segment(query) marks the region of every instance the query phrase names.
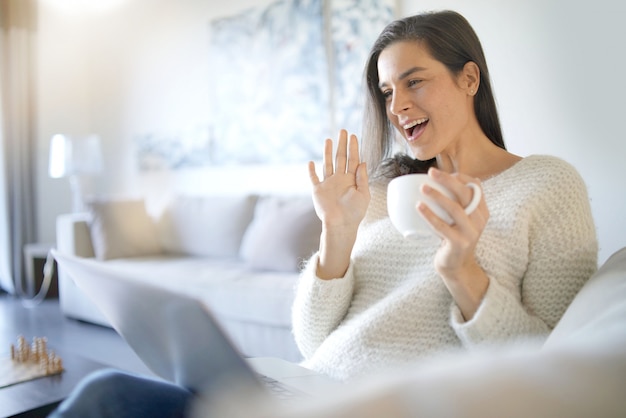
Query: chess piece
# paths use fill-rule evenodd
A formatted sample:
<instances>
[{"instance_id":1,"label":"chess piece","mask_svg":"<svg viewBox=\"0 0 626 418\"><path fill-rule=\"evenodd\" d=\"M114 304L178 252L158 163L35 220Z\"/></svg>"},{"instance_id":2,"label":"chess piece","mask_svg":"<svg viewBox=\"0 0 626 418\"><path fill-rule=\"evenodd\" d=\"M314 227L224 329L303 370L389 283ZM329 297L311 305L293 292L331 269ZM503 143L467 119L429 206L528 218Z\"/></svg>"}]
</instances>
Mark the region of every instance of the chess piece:
<instances>
[{"instance_id":1,"label":"chess piece","mask_svg":"<svg viewBox=\"0 0 626 418\"><path fill-rule=\"evenodd\" d=\"M17 347L11 343L11 358L14 362L30 364L38 368L45 376L61 373L63 369L62 359L58 356L52 350L48 350L47 345L47 339L44 337L34 337L30 345L22 335L18 336L18 343Z\"/></svg>"},{"instance_id":2,"label":"chess piece","mask_svg":"<svg viewBox=\"0 0 626 418\"><path fill-rule=\"evenodd\" d=\"M46 367L46 372L48 375L53 374L55 373L54 369L54 365L56 360L56 354L52 351L51 351L48 358L47 369Z\"/></svg>"},{"instance_id":3,"label":"chess piece","mask_svg":"<svg viewBox=\"0 0 626 418\"><path fill-rule=\"evenodd\" d=\"M37 341L38 340L34 339L31 345L30 359L29 360L33 362L37 362L39 361L40 353Z\"/></svg>"},{"instance_id":4,"label":"chess piece","mask_svg":"<svg viewBox=\"0 0 626 418\"><path fill-rule=\"evenodd\" d=\"M18 338L18 342L15 357L17 362L24 362L28 361L29 356L30 352L30 347L25 338L21 335Z\"/></svg>"}]
</instances>

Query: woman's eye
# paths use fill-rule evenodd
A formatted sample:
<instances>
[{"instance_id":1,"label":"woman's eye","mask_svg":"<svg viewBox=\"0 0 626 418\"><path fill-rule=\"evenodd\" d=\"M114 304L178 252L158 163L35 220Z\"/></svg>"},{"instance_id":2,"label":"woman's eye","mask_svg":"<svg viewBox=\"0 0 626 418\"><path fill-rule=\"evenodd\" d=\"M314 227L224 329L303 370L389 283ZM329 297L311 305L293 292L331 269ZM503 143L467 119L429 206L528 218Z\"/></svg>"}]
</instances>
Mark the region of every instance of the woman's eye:
<instances>
[{"instance_id":1,"label":"woman's eye","mask_svg":"<svg viewBox=\"0 0 626 418\"><path fill-rule=\"evenodd\" d=\"M409 80L408 82L408 86L411 87L413 87L417 85L422 81L420 80Z\"/></svg>"},{"instance_id":2,"label":"woman's eye","mask_svg":"<svg viewBox=\"0 0 626 418\"><path fill-rule=\"evenodd\" d=\"M385 100L389 100L391 98L392 94L393 93L389 90L388 90L380 92Z\"/></svg>"}]
</instances>

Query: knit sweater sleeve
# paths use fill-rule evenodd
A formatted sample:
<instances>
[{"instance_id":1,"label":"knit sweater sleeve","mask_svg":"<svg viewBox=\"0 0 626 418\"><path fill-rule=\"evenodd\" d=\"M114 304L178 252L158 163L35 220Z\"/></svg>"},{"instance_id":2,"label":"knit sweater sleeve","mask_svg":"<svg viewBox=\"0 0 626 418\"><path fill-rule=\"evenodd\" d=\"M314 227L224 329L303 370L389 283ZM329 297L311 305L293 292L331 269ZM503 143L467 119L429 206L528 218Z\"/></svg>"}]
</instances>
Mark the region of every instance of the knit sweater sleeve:
<instances>
[{"instance_id":1,"label":"knit sweater sleeve","mask_svg":"<svg viewBox=\"0 0 626 418\"><path fill-rule=\"evenodd\" d=\"M352 262L343 277L329 280L323 280L316 276L316 271L319 259L319 252L310 258L301 274L292 311L292 320L293 332L297 346L305 358L309 359L330 333L338 326L345 316L351 303L354 287L354 276Z\"/></svg>"},{"instance_id":2,"label":"knit sweater sleeve","mask_svg":"<svg viewBox=\"0 0 626 418\"><path fill-rule=\"evenodd\" d=\"M545 338L561 317L579 290L597 268L597 241L586 186L574 168L560 160L552 158L540 161L529 176L517 180L528 182L533 191L533 197L527 201L517 215L524 219L520 224L526 226L528 248L518 248L516 252L527 252L527 265L517 288L513 290L496 276L490 275L488 289L478 310L470 321L465 322L458 308L452 305L451 323L457 334L467 348L486 342L500 341L531 336ZM550 166L547 173L545 165ZM511 253L511 258L518 256Z\"/></svg>"}]
</instances>

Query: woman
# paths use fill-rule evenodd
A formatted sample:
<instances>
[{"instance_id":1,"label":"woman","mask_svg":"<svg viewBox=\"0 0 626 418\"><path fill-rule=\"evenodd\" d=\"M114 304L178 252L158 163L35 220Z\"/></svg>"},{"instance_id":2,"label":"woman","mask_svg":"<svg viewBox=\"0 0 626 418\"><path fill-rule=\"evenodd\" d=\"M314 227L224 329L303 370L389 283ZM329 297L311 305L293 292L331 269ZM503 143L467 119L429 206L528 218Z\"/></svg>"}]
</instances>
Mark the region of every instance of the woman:
<instances>
[{"instance_id":1,"label":"woman","mask_svg":"<svg viewBox=\"0 0 626 418\"><path fill-rule=\"evenodd\" d=\"M341 131L334 162L331 141L326 141L321 180L313 164L309 165L316 210L323 224L320 251L312 257L302 275L293 312L294 334L307 366L340 379L348 379L380 369L405 364L441 351L524 337L546 337L583 284L597 268L597 246L595 231L584 182L570 165L553 157L531 156L523 159L505 150L486 63L480 42L468 22L459 14L449 11L419 15L393 22L382 32L371 52L366 66L367 108L363 138L365 161L360 161L357 138ZM454 221L451 227L421 203L417 209L437 233L432 239L408 240L393 228L386 211L386 188L390 178L411 172L426 173L454 193L457 199L450 199L430 188L422 190L448 211ZM468 215L463 210L473 197L467 182L480 182L484 196L477 210ZM410 154L390 157L394 144L394 127ZM371 182L367 178L366 162L370 164Z\"/></svg>"},{"instance_id":2,"label":"woman","mask_svg":"<svg viewBox=\"0 0 626 418\"><path fill-rule=\"evenodd\" d=\"M576 293L597 267L597 244L586 189L573 167L553 157L533 156L523 159L505 150L481 45L469 23L455 12L439 12L410 17L390 24L375 43L366 66L366 82L369 93L364 133L365 159L360 161L357 138L341 131L334 160L332 140L325 142L322 179L318 177L313 163L309 164L315 207L323 225L320 248L303 270L293 311L294 335L309 367L339 379L349 379L387 367L400 366L440 351L523 337L546 337ZM105 407L115 416L135 416L182 415L193 395L175 386L111 372L87 380L59 409L56 416L106 416ZM438 233L432 239L406 240L392 227L386 212L386 185L391 177L412 172L428 172L431 177L453 192L455 199L449 199L429 188L424 190L450 214L455 223L448 225L421 204L418 211ZM465 183L481 181L484 195L477 210L466 216L463 209L473 197ZM394 142L393 128L403 137L410 155L391 157Z\"/></svg>"}]
</instances>

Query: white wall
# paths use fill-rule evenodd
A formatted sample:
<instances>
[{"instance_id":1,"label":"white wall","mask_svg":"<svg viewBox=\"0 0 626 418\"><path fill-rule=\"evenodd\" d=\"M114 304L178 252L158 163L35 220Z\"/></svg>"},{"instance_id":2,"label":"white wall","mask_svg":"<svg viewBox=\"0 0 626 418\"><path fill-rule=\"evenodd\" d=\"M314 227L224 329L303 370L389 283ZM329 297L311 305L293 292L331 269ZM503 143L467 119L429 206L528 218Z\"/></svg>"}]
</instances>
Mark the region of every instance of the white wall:
<instances>
[{"instance_id":1,"label":"white wall","mask_svg":"<svg viewBox=\"0 0 626 418\"><path fill-rule=\"evenodd\" d=\"M94 132L102 137L105 171L95 182L98 194L109 196L144 196L159 204L175 191L191 193L240 193L247 190L262 192L309 193L306 165L278 167L245 167L199 170L186 170L174 173L140 173L136 167L134 137L148 133L173 133L192 130L205 125L212 105L209 90L209 20L232 15L254 6L269 4L273 0L237 0L226 2L199 0L115 0L117 7L101 12L87 6L99 7L97 2L85 1L84 9L58 7L67 0L39 0L39 156L38 160L39 240L51 242L55 240L54 223L57 215L70 210L70 193L68 180L47 178L47 163L50 137L57 132L80 137Z\"/></svg>"},{"instance_id":2,"label":"white wall","mask_svg":"<svg viewBox=\"0 0 626 418\"><path fill-rule=\"evenodd\" d=\"M69 186L65 180L52 180L47 177L48 138L57 131L76 135L98 132L104 140L106 179L98 182L99 191L106 195L125 194L158 195L172 188L192 192L237 192L244 190L309 192L305 165L285 167L242 167L220 170L188 171L176 174L141 175L135 168L132 141L133 135L151 130L190 129L201 124L211 104L206 76L210 63L207 56L209 19L239 12L253 5L269 4L272 0L233 0L226 2L199 0L125 0L115 9L99 14L64 14L52 5L53 0L40 0L40 64L39 92L40 108L39 201L40 241L54 241L54 217L70 208ZM425 10L451 8L463 13L473 25L482 41L491 71L508 148L519 155L550 154L559 156L576 166L588 184L600 240L600 261L626 244L626 198L621 180L626 177L626 144L621 124L626 108L619 100L626 96L626 85L620 76L626 64L623 42L626 38L626 30L622 22L626 6L612 0L573 2L565 0L527 0L520 2L491 0L399 0L399 13L404 16Z\"/></svg>"}]
</instances>

